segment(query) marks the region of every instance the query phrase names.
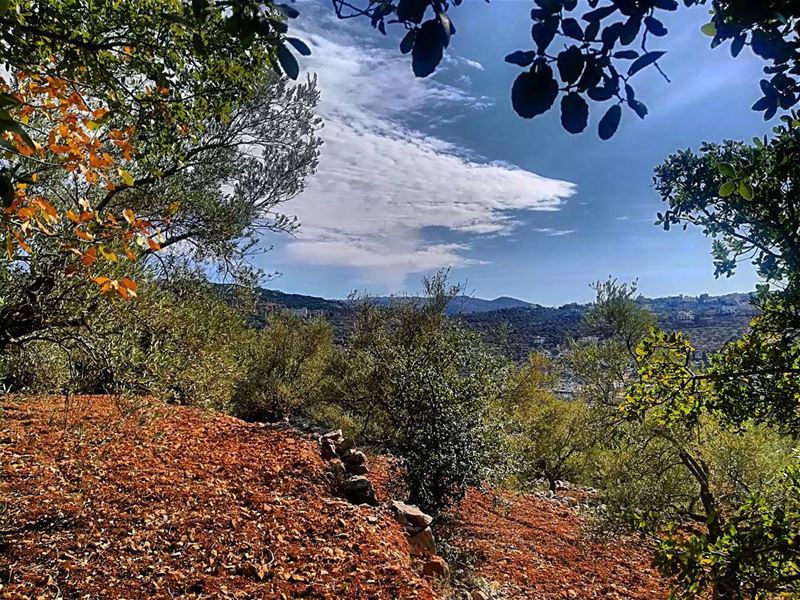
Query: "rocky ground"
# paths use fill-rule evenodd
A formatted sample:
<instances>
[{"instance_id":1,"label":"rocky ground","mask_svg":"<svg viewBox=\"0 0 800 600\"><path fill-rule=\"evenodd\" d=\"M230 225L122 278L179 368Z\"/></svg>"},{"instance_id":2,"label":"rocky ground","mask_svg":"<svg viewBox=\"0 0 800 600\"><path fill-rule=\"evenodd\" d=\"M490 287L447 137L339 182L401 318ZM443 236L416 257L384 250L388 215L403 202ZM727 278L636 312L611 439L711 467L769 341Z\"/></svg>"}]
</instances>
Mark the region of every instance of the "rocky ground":
<instances>
[{"instance_id":1,"label":"rocky ground","mask_svg":"<svg viewBox=\"0 0 800 600\"><path fill-rule=\"evenodd\" d=\"M426 547L418 548L427 520L388 502L399 491L384 457L363 458L340 441L327 450L308 434L288 427L260 426L215 413L136 400L84 395L73 399L4 397L0 417L0 453L3 503L0 514L0 597L9 598L396 598L664 598L666 586L648 567L649 555L633 541L598 542L586 537L575 509L548 498L500 495L488 490L473 490L461 509L449 544L439 544L439 553L451 559L451 584L440 578L448 567ZM343 480L367 476L376 498L356 505L341 497ZM457 556L469 558L466 575Z\"/></svg>"}]
</instances>

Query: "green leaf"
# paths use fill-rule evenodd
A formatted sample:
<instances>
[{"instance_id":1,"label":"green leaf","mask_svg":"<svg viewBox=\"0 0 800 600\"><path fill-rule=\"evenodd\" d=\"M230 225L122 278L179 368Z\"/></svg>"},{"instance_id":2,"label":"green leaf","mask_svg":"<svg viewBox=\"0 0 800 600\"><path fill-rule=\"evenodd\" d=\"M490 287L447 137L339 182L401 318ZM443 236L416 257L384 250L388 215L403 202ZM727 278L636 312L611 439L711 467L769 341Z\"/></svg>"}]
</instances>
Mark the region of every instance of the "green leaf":
<instances>
[{"instance_id":1,"label":"green leaf","mask_svg":"<svg viewBox=\"0 0 800 600\"><path fill-rule=\"evenodd\" d=\"M0 14L4 13L9 7L10 1L11 0L0 0Z\"/></svg>"},{"instance_id":2,"label":"green leaf","mask_svg":"<svg viewBox=\"0 0 800 600\"><path fill-rule=\"evenodd\" d=\"M576 134L581 132L586 128L588 121L588 106L586 102L578 93L573 92L564 96L561 103L561 123L565 130L571 133Z\"/></svg>"},{"instance_id":3,"label":"green leaf","mask_svg":"<svg viewBox=\"0 0 800 600\"><path fill-rule=\"evenodd\" d=\"M303 56L310 56L311 52L310 48L301 40L297 38L291 37L287 37L286 40Z\"/></svg>"},{"instance_id":4,"label":"green leaf","mask_svg":"<svg viewBox=\"0 0 800 600\"><path fill-rule=\"evenodd\" d=\"M601 119L598 126L599 137L603 140L609 140L616 132L620 123L622 114L622 110L620 104L616 104L611 107Z\"/></svg>"},{"instance_id":5,"label":"green leaf","mask_svg":"<svg viewBox=\"0 0 800 600\"><path fill-rule=\"evenodd\" d=\"M299 66L296 59L288 48L284 44L279 44L276 51L278 59L283 70L287 76L294 80L296 80L299 74Z\"/></svg>"},{"instance_id":6,"label":"green leaf","mask_svg":"<svg viewBox=\"0 0 800 600\"><path fill-rule=\"evenodd\" d=\"M735 189L735 183L731 181L726 181L728 182L723 183L719 190L720 196L727 197L731 195Z\"/></svg>"},{"instance_id":7,"label":"green leaf","mask_svg":"<svg viewBox=\"0 0 800 600\"><path fill-rule=\"evenodd\" d=\"M739 194L746 200L752 200L754 196L753 187L747 182L742 181L739 187Z\"/></svg>"},{"instance_id":8,"label":"green leaf","mask_svg":"<svg viewBox=\"0 0 800 600\"><path fill-rule=\"evenodd\" d=\"M5 208L6 207L10 206L14 198L14 187L9 177L5 174L0 174L0 200Z\"/></svg>"},{"instance_id":9,"label":"green leaf","mask_svg":"<svg viewBox=\"0 0 800 600\"><path fill-rule=\"evenodd\" d=\"M734 167L730 164L726 163L721 163L719 166L719 171L721 175L731 178L735 177L735 171Z\"/></svg>"},{"instance_id":10,"label":"green leaf","mask_svg":"<svg viewBox=\"0 0 800 600\"><path fill-rule=\"evenodd\" d=\"M17 134L22 138L23 142L31 148L35 150L35 145L27 133L18 122L8 119L0 119L0 132L5 131L10 131Z\"/></svg>"},{"instance_id":11,"label":"green leaf","mask_svg":"<svg viewBox=\"0 0 800 600\"><path fill-rule=\"evenodd\" d=\"M654 63L664 55L667 51L654 51L652 52L648 52L634 61L629 68L628 72L628 76L631 76L642 69Z\"/></svg>"},{"instance_id":12,"label":"green leaf","mask_svg":"<svg viewBox=\"0 0 800 600\"><path fill-rule=\"evenodd\" d=\"M715 37L717 32L716 26L714 22L709 22L701 27L701 32L710 37Z\"/></svg>"},{"instance_id":13,"label":"green leaf","mask_svg":"<svg viewBox=\"0 0 800 600\"><path fill-rule=\"evenodd\" d=\"M558 95L559 89L550 67L546 65L539 65L531 72L523 72L516 79L512 87L512 105L517 114L524 118L531 118L544 113L550 109Z\"/></svg>"}]
</instances>

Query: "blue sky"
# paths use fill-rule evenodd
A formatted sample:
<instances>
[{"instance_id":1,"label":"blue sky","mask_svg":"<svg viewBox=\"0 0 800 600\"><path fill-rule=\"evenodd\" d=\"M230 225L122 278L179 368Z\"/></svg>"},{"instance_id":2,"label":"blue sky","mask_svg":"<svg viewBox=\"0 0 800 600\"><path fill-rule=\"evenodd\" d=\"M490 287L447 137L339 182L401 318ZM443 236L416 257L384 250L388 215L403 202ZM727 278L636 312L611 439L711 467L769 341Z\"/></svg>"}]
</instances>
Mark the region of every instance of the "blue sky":
<instances>
[{"instance_id":1,"label":"blue sky","mask_svg":"<svg viewBox=\"0 0 800 600\"><path fill-rule=\"evenodd\" d=\"M647 104L651 114L643 121L627 110L617 136L604 143L595 134L600 111L592 111L587 132L572 136L561 129L557 110L532 120L519 119L510 106L510 87L519 69L502 61L507 52L530 48L529 0L468 0L450 12L457 28L445 60L432 78L414 79L408 58L396 49L403 31L391 28L385 38L362 20L336 21L328 1L298 0L301 17L293 22L294 32L311 46L313 54L302 62L305 73L316 73L322 96L319 110L325 121L320 169L302 194L284 206L285 213L296 214L303 225L295 237L272 236L264 241L275 249L259 258L259 267L284 274L270 285L285 291L343 298L354 289L376 293L418 291L421 276L443 267L452 267L453 278L464 283L469 294L489 298L506 295L549 305L591 299L589 283L612 275L628 281L638 277L640 290L649 296L750 291L756 280L751 269L744 269L732 279L714 280L708 241L697 230L665 232L652 224L662 204L652 185L653 166L680 148L697 148L702 140L747 139L767 132L770 125L748 109L758 97L759 61L747 52L732 60L726 47L711 51L699 27L708 20L703 8L683 9L664 20L671 32L659 42L669 52L660 63L673 82L667 84L652 68L636 76L637 97Z\"/></svg>"}]
</instances>

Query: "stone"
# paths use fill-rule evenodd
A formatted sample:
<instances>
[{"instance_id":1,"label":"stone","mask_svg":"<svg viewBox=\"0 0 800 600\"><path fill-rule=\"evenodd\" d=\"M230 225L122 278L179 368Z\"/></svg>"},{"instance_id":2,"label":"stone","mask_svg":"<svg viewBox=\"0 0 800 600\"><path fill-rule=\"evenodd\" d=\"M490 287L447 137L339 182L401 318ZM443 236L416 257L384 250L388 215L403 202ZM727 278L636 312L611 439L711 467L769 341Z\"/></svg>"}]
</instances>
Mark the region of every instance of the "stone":
<instances>
[{"instance_id":1,"label":"stone","mask_svg":"<svg viewBox=\"0 0 800 600\"><path fill-rule=\"evenodd\" d=\"M343 435L341 429L337 429L339 430L330 431L322 435L322 440L329 440L335 445L339 444L344 440Z\"/></svg>"},{"instance_id":2,"label":"stone","mask_svg":"<svg viewBox=\"0 0 800 600\"><path fill-rule=\"evenodd\" d=\"M438 556L434 556L423 565L423 574L427 576L436 577L440 578L444 580L448 580L450 575L449 567L446 561L442 558Z\"/></svg>"},{"instance_id":3,"label":"stone","mask_svg":"<svg viewBox=\"0 0 800 600\"><path fill-rule=\"evenodd\" d=\"M436 554L436 549L435 540L430 527L426 527L418 533L410 537L409 542L411 549L411 554L414 556L424 557L433 556Z\"/></svg>"},{"instance_id":4,"label":"stone","mask_svg":"<svg viewBox=\"0 0 800 600\"><path fill-rule=\"evenodd\" d=\"M347 472L356 475L366 475L369 471L367 465L363 464L356 464L354 465L347 465L346 468Z\"/></svg>"},{"instance_id":5,"label":"stone","mask_svg":"<svg viewBox=\"0 0 800 600\"><path fill-rule=\"evenodd\" d=\"M431 525L433 518L420 510L417 506L394 500L389 503L389 508L395 517L397 521L401 523L408 533L415 534Z\"/></svg>"},{"instance_id":6,"label":"stone","mask_svg":"<svg viewBox=\"0 0 800 600\"><path fill-rule=\"evenodd\" d=\"M339 454L340 457L344 464L349 466L352 465L356 465L365 464L366 460L366 456L363 452L351 449Z\"/></svg>"},{"instance_id":7,"label":"stone","mask_svg":"<svg viewBox=\"0 0 800 600\"><path fill-rule=\"evenodd\" d=\"M343 453L347 451L355 448L355 441L351 438L343 438L337 445L337 450L339 453Z\"/></svg>"},{"instance_id":8,"label":"stone","mask_svg":"<svg viewBox=\"0 0 800 600\"><path fill-rule=\"evenodd\" d=\"M346 474L346 470L344 464L338 459L334 457L329 464L331 473L333 474L335 479L340 479L344 478Z\"/></svg>"},{"instance_id":9,"label":"stone","mask_svg":"<svg viewBox=\"0 0 800 600\"><path fill-rule=\"evenodd\" d=\"M354 504L360 504L365 503L371 505L376 505L377 501L375 495L374 489L369 479L362 475L353 475L341 483L340 490L344 497Z\"/></svg>"},{"instance_id":10,"label":"stone","mask_svg":"<svg viewBox=\"0 0 800 600\"><path fill-rule=\"evenodd\" d=\"M322 458L327 460L331 459L336 458L337 454L335 444L329 439L324 439L320 442L321 454Z\"/></svg>"}]
</instances>

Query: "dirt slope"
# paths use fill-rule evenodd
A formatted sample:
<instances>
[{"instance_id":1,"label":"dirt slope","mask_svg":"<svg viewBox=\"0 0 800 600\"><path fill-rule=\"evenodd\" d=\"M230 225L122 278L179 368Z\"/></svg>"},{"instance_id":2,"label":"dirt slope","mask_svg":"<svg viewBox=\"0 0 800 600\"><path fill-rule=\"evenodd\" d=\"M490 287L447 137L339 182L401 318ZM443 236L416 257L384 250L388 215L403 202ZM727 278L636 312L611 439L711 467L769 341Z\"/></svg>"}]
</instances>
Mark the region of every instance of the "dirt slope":
<instances>
[{"instance_id":1,"label":"dirt slope","mask_svg":"<svg viewBox=\"0 0 800 600\"><path fill-rule=\"evenodd\" d=\"M462 505L456 538L458 545L470 551L477 559L476 570L507 598L516 600L585 599L629 600L655 600L668 598L668 587L651 566L651 557L637 540L617 539L610 542L593 539L586 533L578 516L573 510L556 502L538 497L500 494L486 490L470 492Z\"/></svg>"},{"instance_id":2,"label":"dirt slope","mask_svg":"<svg viewBox=\"0 0 800 600\"><path fill-rule=\"evenodd\" d=\"M2 471L0 590L1 598L177 598L437 598L449 594L421 577L400 527L382 509L354 507L332 495L317 444L299 433L247 424L233 418L187 408L133 405L106 397L75 397L65 414L63 399L4 398L0 418L0 459ZM477 560L475 568L500 598L530 599L571 598L665 598L665 585L648 566L649 556L632 542L602 544L588 540L574 511L546 500L473 491L460 512L461 545ZM391 480L384 459L372 460L372 476L381 501Z\"/></svg>"},{"instance_id":3,"label":"dirt slope","mask_svg":"<svg viewBox=\"0 0 800 600\"><path fill-rule=\"evenodd\" d=\"M65 430L63 407L45 399L17 405L6 397L0 432L4 497L8 503L2 529L8 531L0 558L0 596L15 598L32 595L103 598L197 597L266 598L433 598L432 588L411 565L401 527L374 509L355 508L331 495L316 444L293 433L254 426L229 417L183 408L159 408L154 419L151 410L136 410L122 419L114 402L104 396L74 399Z\"/></svg>"}]
</instances>

